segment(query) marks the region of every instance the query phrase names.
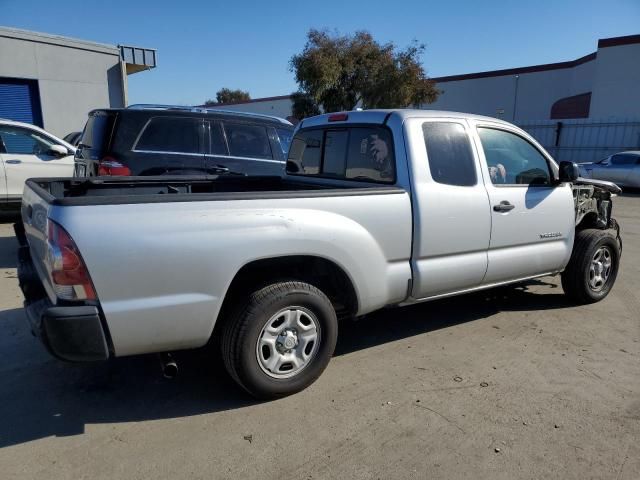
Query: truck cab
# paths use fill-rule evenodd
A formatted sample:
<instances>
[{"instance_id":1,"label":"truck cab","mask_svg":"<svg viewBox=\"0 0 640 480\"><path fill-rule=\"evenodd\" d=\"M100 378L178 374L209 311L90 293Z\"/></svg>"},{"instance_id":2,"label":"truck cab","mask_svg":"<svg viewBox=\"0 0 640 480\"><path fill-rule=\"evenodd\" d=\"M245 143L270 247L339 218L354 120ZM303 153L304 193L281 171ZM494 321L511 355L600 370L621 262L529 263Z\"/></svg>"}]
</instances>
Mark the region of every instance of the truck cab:
<instances>
[{"instance_id":1,"label":"truck cab","mask_svg":"<svg viewBox=\"0 0 640 480\"><path fill-rule=\"evenodd\" d=\"M361 154L354 146L338 148L350 142L339 138L354 135L366 125L375 124L389 135L379 134L375 141L384 143L388 158L381 159L380 165L387 161L396 162L395 171L387 175L387 183L394 183L411 193L413 213L413 236L411 262L413 275L410 300L420 300L561 271L570 259L575 228L572 184L558 181L558 166L543 148L521 129L498 119L448 112L406 110L393 112L381 111L352 112L322 116L303 121L295 134L287 168L288 175L319 179L349 179L350 165ZM298 163L315 166L305 171L292 162L292 156L301 155ZM336 157L346 157L346 169L336 171ZM363 151L377 147L365 138L361 144ZM295 146L306 141L306 149L298 154ZM322 151L316 162L317 151Z\"/></svg>"}]
</instances>

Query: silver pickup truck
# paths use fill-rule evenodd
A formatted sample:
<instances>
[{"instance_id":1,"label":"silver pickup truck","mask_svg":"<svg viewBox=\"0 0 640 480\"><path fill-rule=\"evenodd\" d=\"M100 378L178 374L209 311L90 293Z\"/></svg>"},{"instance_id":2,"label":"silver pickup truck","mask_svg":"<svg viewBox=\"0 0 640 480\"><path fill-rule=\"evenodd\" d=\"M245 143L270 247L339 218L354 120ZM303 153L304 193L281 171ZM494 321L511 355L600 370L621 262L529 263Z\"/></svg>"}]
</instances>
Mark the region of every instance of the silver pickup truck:
<instances>
[{"instance_id":1,"label":"silver pickup truck","mask_svg":"<svg viewBox=\"0 0 640 480\"><path fill-rule=\"evenodd\" d=\"M561 274L564 291L578 304L599 301L609 293L616 279L621 252L619 227L611 216L612 198L620 190L611 183L579 180L577 165L563 161L559 166L533 138L513 125L491 118L447 112L414 110L344 112L305 119L295 131L284 177L98 177L91 179L30 179L25 186L21 223L16 229L21 243L19 277L31 326L54 356L71 361L105 360L110 357L197 348L216 340L230 375L254 397L272 398L297 392L311 384L327 366L335 346L340 318L361 316L385 307L403 306L548 275Z\"/></svg>"}]
</instances>

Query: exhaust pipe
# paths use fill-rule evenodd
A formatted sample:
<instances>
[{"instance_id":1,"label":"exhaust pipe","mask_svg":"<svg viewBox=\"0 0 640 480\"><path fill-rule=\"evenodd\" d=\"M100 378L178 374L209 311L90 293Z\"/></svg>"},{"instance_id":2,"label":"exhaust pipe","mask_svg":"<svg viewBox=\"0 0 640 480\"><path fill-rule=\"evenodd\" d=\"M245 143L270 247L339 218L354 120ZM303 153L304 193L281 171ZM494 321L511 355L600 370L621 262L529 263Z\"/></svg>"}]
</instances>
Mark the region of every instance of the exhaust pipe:
<instances>
[{"instance_id":1,"label":"exhaust pipe","mask_svg":"<svg viewBox=\"0 0 640 480\"><path fill-rule=\"evenodd\" d=\"M170 353L163 353L159 355L159 359L161 364L161 368L163 376L168 379L172 379L176 377L178 373L178 367L176 362Z\"/></svg>"}]
</instances>

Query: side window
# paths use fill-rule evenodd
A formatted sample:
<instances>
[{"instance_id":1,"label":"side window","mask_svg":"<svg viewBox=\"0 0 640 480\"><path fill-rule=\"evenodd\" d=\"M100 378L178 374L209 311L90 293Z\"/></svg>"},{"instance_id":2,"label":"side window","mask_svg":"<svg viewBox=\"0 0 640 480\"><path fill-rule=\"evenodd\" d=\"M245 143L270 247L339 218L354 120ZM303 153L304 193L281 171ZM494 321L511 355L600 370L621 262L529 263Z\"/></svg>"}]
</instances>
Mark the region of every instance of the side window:
<instances>
[{"instance_id":1,"label":"side window","mask_svg":"<svg viewBox=\"0 0 640 480\"><path fill-rule=\"evenodd\" d=\"M202 124L202 120L193 118L173 117L153 117L147 125L133 150L143 150L161 152L170 152L196 154L201 153L199 142L200 130Z\"/></svg>"},{"instance_id":2,"label":"side window","mask_svg":"<svg viewBox=\"0 0 640 480\"><path fill-rule=\"evenodd\" d=\"M551 176L547 160L535 147L522 137L510 132L497 129L480 127L478 131L488 166L491 179L494 184L525 185L551 185Z\"/></svg>"},{"instance_id":3,"label":"side window","mask_svg":"<svg viewBox=\"0 0 640 480\"><path fill-rule=\"evenodd\" d=\"M350 132L346 170L346 178L386 183L393 183L395 179L395 165L391 135L388 130L381 128L351 128Z\"/></svg>"},{"instance_id":4,"label":"side window","mask_svg":"<svg viewBox=\"0 0 640 480\"><path fill-rule=\"evenodd\" d=\"M209 136L210 140L210 149L209 153L213 155L228 155L227 148L225 143L221 125L219 122L210 122Z\"/></svg>"},{"instance_id":5,"label":"side window","mask_svg":"<svg viewBox=\"0 0 640 480\"><path fill-rule=\"evenodd\" d=\"M225 122L224 127L231 156L245 157L267 159L272 159L273 157L266 128L262 126L236 123Z\"/></svg>"},{"instance_id":6,"label":"side window","mask_svg":"<svg viewBox=\"0 0 640 480\"><path fill-rule=\"evenodd\" d=\"M322 130L311 130L299 132L293 139L289 151L287 165L287 172L295 174L316 175L320 173L323 132Z\"/></svg>"},{"instance_id":7,"label":"side window","mask_svg":"<svg viewBox=\"0 0 640 480\"><path fill-rule=\"evenodd\" d=\"M283 157L286 158L289 150L293 135L293 130L291 130L280 128L276 128L276 130L280 144L283 153Z\"/></svg>"},{"instance_id":8,"label":"side window","mask_svg":"<svg viewBox=\"0 0 640 480\"><path fill-rule=\"evenodd\" d=\"M633 155L625 154L616 154L611 157L611 164L614 165L631 165L636 163L636 159Z\"/></svg>"},{"instance_id":9,"label":"side window","mask_svg":"<svg viewBox=\"0 0 640 480\"><path fill-rule=\"evenodd\" d=\"M475 162L469 138L462 124L447 122L425 122L422 126L431 175L434 181L443 184L459 186L471 186L476 185L477 181Z\"/></svg>"},{"instance_id":10,"label":"side window","mask_svg":"<svg viewBox=\"0 0 640 480\"><path fill-rule=\"evenodd\" d=\"M4 126L0 128L0 138L4 144L5 151L9 154L32 154L36 155L47 154L51 146L56 143L50 140L34 131L17 127Z\"/></svg>"}]
</instances>

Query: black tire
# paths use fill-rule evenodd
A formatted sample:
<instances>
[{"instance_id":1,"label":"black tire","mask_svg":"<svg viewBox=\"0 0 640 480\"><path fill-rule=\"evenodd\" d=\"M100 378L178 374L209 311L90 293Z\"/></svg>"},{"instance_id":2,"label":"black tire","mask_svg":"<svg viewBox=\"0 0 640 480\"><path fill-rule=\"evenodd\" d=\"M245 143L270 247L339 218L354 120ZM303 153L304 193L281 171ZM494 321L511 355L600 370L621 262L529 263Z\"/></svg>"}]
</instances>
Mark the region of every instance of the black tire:
<instances>
[{"instance_id":1,"label":"black tire","mask_svg":"<svg viewBox=\"0 0 640 480\"><path fill-rule=\"evenodd\" d=\"M226 322L223 328L221 340L221 352L227 370L233 379L254 397L261 399L271 399L285 396L301 391L313 383L321 374L327 366L334 351L337 339L338 327L335 310L326 295L312 285L297 281L285 281L266 286L252 293ZM299 307L313 316L319 328L318 345L313 356L301 371L289 378L274 378L265 371L258 360L257 343L266 325L274 315L290 307Z\"/></svg>"},{"instance_id":2,"label":"black tire","mask_svg":"<svg viewBox=\"0 0 640 480\"><path fill-rule=\"evenodd\" d=\"M620 252L620 247L617 239L611 230L585 229L576 232L573 250L570 261L561 276L562 284L565 294L578 303L583 304L595 303L605 298L611 290L615 282L619 270ZM590 268L594 255L602 248L607 249L611 257L611 267L608 275L601 287L595 288L591 286L592 273Z\"/></svg>"}]
</instances>

